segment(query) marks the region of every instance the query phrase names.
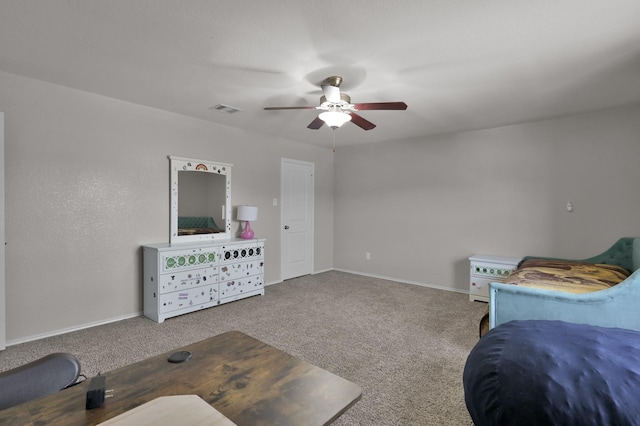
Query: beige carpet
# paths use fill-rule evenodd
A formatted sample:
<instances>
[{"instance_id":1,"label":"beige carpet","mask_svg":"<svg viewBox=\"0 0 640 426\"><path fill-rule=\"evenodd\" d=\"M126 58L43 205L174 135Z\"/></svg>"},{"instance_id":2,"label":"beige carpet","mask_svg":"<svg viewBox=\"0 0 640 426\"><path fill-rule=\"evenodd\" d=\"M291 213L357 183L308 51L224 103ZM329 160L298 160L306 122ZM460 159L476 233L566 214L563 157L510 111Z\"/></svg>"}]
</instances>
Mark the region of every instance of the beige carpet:
<instances>
[{"instance_id":1,"label":"beige carpet","mask_svg":"<svg viewBox=\"0 0 640 426\"><path fill-rule=\"evenodd\" d=\"M0 371L15 367L52 352L65 351L77 354L88 377L234 329L245 333L354 382L363 388L363 398L333 424L342 425L472 425L463 400L462 373L467 355L478 340L478 322L486 308L485 304L469 301L467 295L333 271L295 279L267 287L266 294L171 319L160 325L141 317L9 347L0 353Z\"/></svg>"}]
</instances>

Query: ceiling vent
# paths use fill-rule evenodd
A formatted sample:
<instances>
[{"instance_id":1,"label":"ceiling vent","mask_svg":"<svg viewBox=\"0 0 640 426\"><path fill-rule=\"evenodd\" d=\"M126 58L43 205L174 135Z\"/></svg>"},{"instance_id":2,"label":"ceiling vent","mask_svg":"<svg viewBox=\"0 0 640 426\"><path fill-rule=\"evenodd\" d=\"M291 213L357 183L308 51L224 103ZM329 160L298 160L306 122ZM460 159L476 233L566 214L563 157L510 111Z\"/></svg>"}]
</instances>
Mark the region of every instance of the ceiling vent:
<instances>
[{"instance_id":1,"label":"ceiling vent","mask_svg":"<svg viewBox=\"0 0 640 426\"><path fill-rule=\"evenodd\" d=\"M230 114L235 113L242 110L239 110L241 109L235 107L223 104L218 104L208 108L212 110L216 110L221 112L225 112Z\"/></svg>"}]
</instances>

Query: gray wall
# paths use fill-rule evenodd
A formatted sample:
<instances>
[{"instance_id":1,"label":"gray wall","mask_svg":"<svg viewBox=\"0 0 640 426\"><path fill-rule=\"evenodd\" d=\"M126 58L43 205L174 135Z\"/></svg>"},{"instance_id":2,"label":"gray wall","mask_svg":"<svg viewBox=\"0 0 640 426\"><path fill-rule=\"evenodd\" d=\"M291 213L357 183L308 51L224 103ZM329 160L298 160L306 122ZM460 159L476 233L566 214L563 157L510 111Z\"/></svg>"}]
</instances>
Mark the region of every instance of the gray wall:
<instances>
[{"instance_id":1,"label":"gray wall","mask_svg":"<svg viewBox=\"0 0 640 426\"><path fill-rule=\"evenodd\" d=\"M335 207L334 268L468 292L468 256L478 253L511 256L532 254L578 258L593 256L606 249L621 236L640 236L640 106L481 131L369 146L339 148L335 161ZM567 213L566 205L571 200L575 211ZM371 260L365 260L365 252L371 252Z\"/></svg>"},{"instance_id":2,"label":"gray wall","mask_svg":"<svg viewBox=\"0 0 640 426\"><path fill-rule=\"evenodd\" d=\"M232 163L232 205L251 204L259 207L259 220L251 224L257 236L267 238L265 277L267 283L280 282L280 210L272 205L272 199L280 197L280 162L282 157L315 162L316 218L333 218L333 153L329 150L246 132L215 124L0 72L0 111L5 112L6 236L6 337L9 344L44 335L135 315L142 311L141 244L169 242L169 155ZM332 267L332 225L332 220L317 220L315 269L323 271ZM239 229L240 224L234 221L233 230Z\"/></svg>"},{"instance_id":3,"label":"gray wall","mask_svg":"<svg viewBox=\"0 0 640 426\"><path fill-rule=\"evenodd\" d=\"M334 268L467 292L468 256L477 253L505 255L539 254L584 258L604 250L620 236L640 234L640 166L640 106L496 129L369 146L339 147L337 152L243 131L0 72L0 108L5 114L6 234L6 310L8 344L54 333L135 315L141 311L141 244L169 241L169 155L233 163L232 205L251 204L260 207L259 220L251 225L259 236L267 238L266 282L280 281L280 213L271 200L280 197L280 161L282 157L315 162L315 271ZM576 206L572 214L565 211L568 200Z\"/></svg>"}]
</instances>

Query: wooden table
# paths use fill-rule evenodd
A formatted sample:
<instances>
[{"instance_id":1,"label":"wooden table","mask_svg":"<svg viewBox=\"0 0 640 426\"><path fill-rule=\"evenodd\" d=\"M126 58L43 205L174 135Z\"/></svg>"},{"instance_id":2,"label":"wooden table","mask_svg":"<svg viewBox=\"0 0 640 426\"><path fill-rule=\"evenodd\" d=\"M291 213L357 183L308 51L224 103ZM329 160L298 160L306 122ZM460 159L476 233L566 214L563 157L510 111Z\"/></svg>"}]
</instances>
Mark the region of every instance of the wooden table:
<instances>
[{"instance_id":1,"label":"wooden table","mask_svg":"<svg viewBox=\"0 0 640 426\"><path fill-rule=\"evenodd\" d=\"M238 425L323 425L331 423L361 398L361 388L355 384L237 331L231 331L106 373L107 389L113 389L113 397L107 399L103 408L85 410L85 396L88 386L87 382L43 398L0 411L0 424L23 425L91 425L99 423L161 396L187 394L196 394ZM192 359L182 363L168 363L167 358L172 353L182 350L192 352Z\"/></svg>"}]
</instances>

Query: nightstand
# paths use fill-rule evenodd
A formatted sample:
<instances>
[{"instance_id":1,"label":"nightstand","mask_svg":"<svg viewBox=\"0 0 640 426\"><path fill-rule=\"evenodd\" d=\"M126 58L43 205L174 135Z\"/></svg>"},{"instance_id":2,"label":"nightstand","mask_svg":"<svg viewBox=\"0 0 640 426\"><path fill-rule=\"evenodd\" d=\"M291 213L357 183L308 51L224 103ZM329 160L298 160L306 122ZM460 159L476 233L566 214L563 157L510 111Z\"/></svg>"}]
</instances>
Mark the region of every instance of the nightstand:
<instances>
[{"instance_id":1,"label":"nightstand","mask_svg":"<svg viewBox=\"0 0 640 426\"><path fill-rule=\"evenodd\" d=\"M488 302L489 298L489 283L494 282L503 282L508 275L515 269L522 258L478 254L470 257L470 280L469 301L479 301Z\"/></svg>"}]
</instances>

